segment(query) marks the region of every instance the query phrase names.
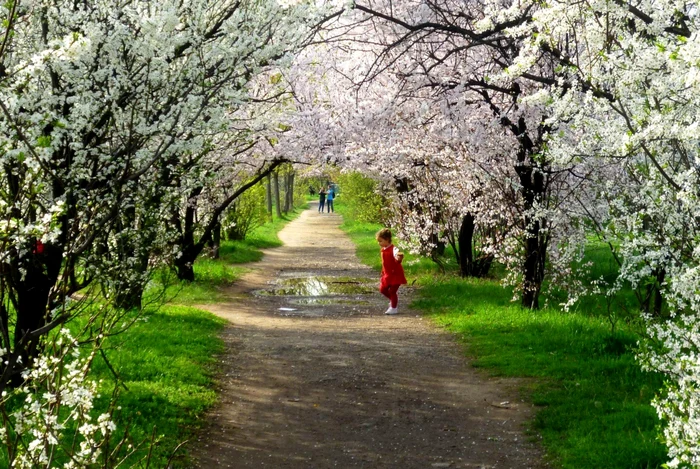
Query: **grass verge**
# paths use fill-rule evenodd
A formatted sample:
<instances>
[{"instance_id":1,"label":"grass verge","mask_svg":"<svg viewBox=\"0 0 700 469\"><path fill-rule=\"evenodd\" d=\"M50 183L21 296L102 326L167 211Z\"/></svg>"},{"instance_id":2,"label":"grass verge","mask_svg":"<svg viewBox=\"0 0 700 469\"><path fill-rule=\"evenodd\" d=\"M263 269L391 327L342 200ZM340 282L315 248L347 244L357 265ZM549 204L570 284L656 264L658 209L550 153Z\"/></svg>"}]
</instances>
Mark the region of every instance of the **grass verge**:
<instances>
[{"instance_id":1,"label":"grass verge","mask_svg":"<svg viewBox=\"0 0 700 469\"><path fill-rule=\"evenodd\" d=\"M205 311L186 306L166 305L158 309L143 312L134 325L122 334L111 338L105 343L104 352L110 364L117 372L122 383L118 397L117 428L121 431L128 428L133 444L143 442L143 448L130 459L127 468L144 457L153 435L156 441L150 467L168 467L168 460L179 443L191 437L200 426L203 413L217 401L213 383L215 356L223 351L223 343L217 336L226 322ZM93 377L102 380L101 391L105 396L96 407L106 408L109 403L108 397L114 386L114 377L103 358L99 355L92 368ZM170 467L187 467L189 445L185 445L175 456Z\"/></svg>"},{"instance_id":2,"label":"grass verge","mask_svg":"<svg viewBox=\"0 0 700 469\"><path fill-rule=\"evenodd\" d=\"M505 289L495 280L461 279L451 274L441 275L431 261L406 257L407 277L417 278L418 298L412 306L421 310L437 323L453 332L464 344L472 365L492 375L526 378L522 396L538 408L531 429L534 435L539 435L552 466L568 469L635 468L660 468L666 460L666 449L657 438L659 422L649 402L662 385L661 377L652 373L643 373L634 360L633 349L638 338L633 327L623 322L615 322L613 331L608 314L602 314L595 301L586 302L573 312L563 312L553 308L531 311L511 302L512 291ZM374 234L380 226L346 220L342 226L357 245L357 254L363 262L375 268L380 265Z\"/></svg>"}]
</instances>

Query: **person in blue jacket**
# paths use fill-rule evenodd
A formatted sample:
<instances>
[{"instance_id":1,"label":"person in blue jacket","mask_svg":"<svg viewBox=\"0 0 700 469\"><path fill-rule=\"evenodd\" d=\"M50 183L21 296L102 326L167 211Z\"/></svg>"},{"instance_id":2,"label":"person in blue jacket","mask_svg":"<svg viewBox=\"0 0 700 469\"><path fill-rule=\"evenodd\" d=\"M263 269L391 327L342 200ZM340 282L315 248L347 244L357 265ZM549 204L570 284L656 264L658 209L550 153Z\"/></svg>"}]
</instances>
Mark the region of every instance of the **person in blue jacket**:
<instances>
[{"instance_id":1,"label":"person in blue jacket","mask_svg":"<svg viewBox=\"0 0 700 469\"><path fill-rule=\"evenodd\" d=\"M327 212L329 213L334 212L333 202L335 197L335 193L333 188L330 184L327 189L326 200Z\"/></svg>"}]
</instances>

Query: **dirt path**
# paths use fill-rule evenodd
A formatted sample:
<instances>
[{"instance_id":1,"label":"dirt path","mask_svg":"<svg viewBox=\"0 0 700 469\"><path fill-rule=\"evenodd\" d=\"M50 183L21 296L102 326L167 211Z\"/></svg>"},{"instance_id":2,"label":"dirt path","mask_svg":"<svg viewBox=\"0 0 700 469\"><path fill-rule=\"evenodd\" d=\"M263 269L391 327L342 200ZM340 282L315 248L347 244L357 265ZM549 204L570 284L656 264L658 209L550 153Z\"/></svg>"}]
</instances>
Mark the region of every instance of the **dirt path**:
<instances>
[{"instance_id":1,"label":"dirt path","mask_svg":"<svg viewBox=\"0 0 700 469\"><path fill-rule=\"evenodd\" d=\"M263 261L231 289L231 303L202 306L231 322L224 333L227 351L221 358L221 401L192 451L201 468L404 468L542 468L541 454L522 433L522 424L530 415L530 408L514 400L513 383L484 378L469 366L454 338L406 308L410 290L402 290L399 316L385 316L386 300L375 291L378 274L359 263L354 253L354 245L338 227L341 220L337 214L319 214L314 208L306 211L279 234L286 246L267 251Z\"/></svg>"}]
</instances>

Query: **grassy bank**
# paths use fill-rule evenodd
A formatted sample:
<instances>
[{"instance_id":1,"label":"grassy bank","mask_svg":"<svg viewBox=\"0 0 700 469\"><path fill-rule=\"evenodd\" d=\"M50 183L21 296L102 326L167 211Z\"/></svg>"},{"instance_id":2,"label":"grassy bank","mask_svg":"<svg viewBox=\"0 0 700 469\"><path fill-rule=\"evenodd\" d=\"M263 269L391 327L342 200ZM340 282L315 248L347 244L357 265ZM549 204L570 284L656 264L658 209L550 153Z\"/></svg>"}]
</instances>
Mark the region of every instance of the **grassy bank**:
<instances>
[{"instance_id":1,"label":"grassy bank","mask_svg":"<svg viewBox=\"0 0 700 469\"><path fill-rule=\"evenodd\" d=\"M536 311L527 310L512 302L512 291L501 286L497 280L462 279L451 273L442 276L431 262L407 257L407 277L419 286L417 299L412 306L421 310L439 324L453 332L463 343L472 365L491 375L526 378L521 395L537 407L536 417L531 426L532 433L541 441L553 466L567 469L636 468L659 468L666 460L665 448L657 439L658 419L649 403L663 383L658 375L641 372L634 360L633 349L638 338L633 324L618 319L626 316L620 312L615 317L613 330L607 309L600 299L587 300L572 312L563 312L551 307ZM368 265L378 268L380 263L374 234L380 226L346 219L342 227L356 243L358 256ZM620 299L629 306L634 298L628 291ZM590 255L600 257L596 265L600 267L604 264L604 254L596 251Z\"/></svg>"},{"instance_id":2,"label":"grassy bank","mask_svg":"<svg viewBox=\"0 0 700 469\"><path fill-rule=\"evenodd\" d=\"M166 305L158 309L145 311L125 333L109 339L104 348L105 355L122 382L117 402L120 407L116 421L119 434L127 428L133 445L142 444L142 448L129 460L128 467L145 457L152 437L157 441L151 456L151 468L167 467L167 461L181 442L190 438L201 424L200 419L206 410L216 402L217 396L212 384L215 368L215 356L224 350L218 335L226 322L207 312L186 306ZM92 370L93 376L101 381L101 394L105 397L97 403L97 408L107 408L115 379L105 360L98 356ZM174 467L187 467L188 444L173 456Z\"/></svg>"},{"instance_id":3,"label":"grassy bank","mask_svg":"<svg viewBox=\"0 0 700 469\"><path fill-rule=\"evenodd\" d=\"M171 285L167 291L169 303L159 308L148 309L141 314L135 324L124 333L109 339L105 348L105 356L124 384L119 389L117 424L120 430L127 428L134 443L150 439L153 435L158 442L152 455L150 468L166 467L169 458L179 444L193 437L202 422L203 415L217 400L213 379L216 371L216 355L223 351L223 344L218 336L226 322L209 313L195 308L190 305L222 301L224 288L240 277L245 270L237 265L260 260L262 255L261 249L282 245L277 234L284 225L301 213L298 209L285 218L263 225L250 234L245 241L227 241L222 243L220 257L216 260L201 258L195 264L195 283ZM114 376L104 359L98 357L92 371L94 378L102 380L101 393L104 397L97 403L98 410L105 409L114 386ZM170 467L189 467L188 450L192 443L178 450ZM133 464L147 455L147 444L129 461Z\"/></svg>"}]
</instances>

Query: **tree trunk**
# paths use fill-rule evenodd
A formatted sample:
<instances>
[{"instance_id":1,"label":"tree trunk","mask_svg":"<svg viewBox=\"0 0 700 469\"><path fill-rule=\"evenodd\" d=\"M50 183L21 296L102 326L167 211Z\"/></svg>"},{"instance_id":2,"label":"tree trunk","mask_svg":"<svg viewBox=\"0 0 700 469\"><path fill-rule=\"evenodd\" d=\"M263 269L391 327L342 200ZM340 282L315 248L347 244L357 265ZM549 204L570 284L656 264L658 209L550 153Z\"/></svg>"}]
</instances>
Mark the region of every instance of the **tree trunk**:
<instances>
[{"instance_id":1,"label":"tree trunk","mask_svg":"<svg viewBox=\"0 0 700 469\"><path fill-rule=\"evenodd\" d=\"M285 215L290 211L290 173L284 174L284 206L283 211Z\"/></svg>"},{"instance_id":2,"label":"tree trunk","mask_svg":"<svg viewBox=\"0 0 700 469\"><path fill-rule=\"evenodd\" d=\"M38 354L40 337L28 338L28 334L41 328L47 324L48 312L48 306L50 291L54 283L45 272L40 258L44 255L34 255L29 253L22 264L25 271L23 278L16 283L15 288L17 297L16 310L16 320L14 340L14 350L20 351L23 366L30 366L31 362ZM16 271L20 276L19 265Z\"/></svg>"},{"instance_id":3,"label":"tree trunk","mask_svg":"<svg viewBox=\"0 0 700 469\"><path fill-rule=\"evenodd\" d=\"M178 244L182 253L180 257L174 261L178 279L186 281L195 281L193 266L194 262L213 236L216 227L219 223L219 219L227 208L233 204L241 194L259 182L279 165L283 163L283 159L272 162L266 169L261 169L255 177L242 185L224 201L220 203L210 215L210 222L203 226L197 226L195 222L196 206L193 202L201 192L203 187L195 188L190 194L185 212L184 226L180 226L179 214L175 213L173 223L180 234ZM199 240L195 242L195 231L201 234Z\"/></svg>"},{"instance_id":4,"label":"tree trunk","mask_svg":"<svg viewBox=\"0 0 700 469\"><path fill-rule=\"evenodd\" d=\"M646 284L646 295L640 301L641 310L646 313L650 313L657 318L661 316L663 303L663 296L661 290L661 286L665 278L665 269L658 270L654 268L653 273L653 280ZM640 298L641 298L641 295L636 295ZM653 307L652 304L652 298L653 300Z\"/></svg>"},{"instance_id":5,"label":"tree trunk","mask_svg":"<svg viewBox=\"0 0 700 469\"><path fill-rule=\"evenodd\" d=\"M294 211L294 191L295 173L291 172L289 178L290 176L289 185L289 200L290 210Z\"/></svg>"},{"instance_id":6,"label":"tree trunk","mask_svg":"<svg viewBox=\"0 0 700 469\"><path fill-rule=\"evenodd\" d=\"M220 257L221 228L221 224L217 223L213 231L212 235L212 239L209 244L211 251L211 259L219 259Z\"/></svg>"},{"instance_id":7,"label":"tree trunk","mask_svg":"<svg viewBox=\"0 0 700 469\"><path fill-rule=\"evenodd\" d=\"M276 210L277 217L280 218L282 217L280 202L279 178L278 172L276 170L273 175L274 185L274 191Z\"/></svg>"},{"instance_id":8,"label":"tree trunk","mask_svg":"<svg viewBox=\"0 0 700 469\"><path fill-rule=\"evenodd\" d=\"M1 304L0 324L2 337L0 348L5 349L6 356L0 360L0 390L9 382L14 386L18 386L24 381L21 375L22 371L30 367L40 352L41 339L44 334L32 338L31 335L48 324L50 311L63 301L63 297L52 297L51 292L53 287L57 282L65 263L66 268L72 268L71 258L64 255L63 249L70 226L70 218L75 212L75 205L70 193L66 194L62 187L55 183L53 189L56 195L65 195L66 210L61 217L61 233L56 243L42 244L38 239L23 252L11 247L6 253L6 261L0 264L0 288L2 288L2 299L9 299L14 291L14 301L10 302L15 312L8 314L7 304ZM15 166L4 166L9 191L21 200L19 176L15 172ZM13 218L22 219L25 215L16 207L10 208ZM15 362L10 358L15 352L22 362ZM14 325L12 340L9 336Z\"/></svg>"},{"instance_id":9,"label":"tree trunk","mask_svg":"<svg viewBox=\"0 0 700 469\"><path fill-rule=\"evenodd\" d=\"M137 228L136 211L133 205L127 205L115 222L115 233L117 237L117 247L116 254L119 265L129 265L135 274L144 276L148 269L148 262L151 246L138 245L127 231ZM144 289L143 277L133 276L129 271L115 279L115 288L114 305L118 308L126 310L133 309L141 309ZM155 208L160 201L160 196L155 200L151 200L151 207ZM129 257L137 257L136 264L129 264ZM148 229L145 225L140 229ZM119 236L126 233L126 236Z\"/></svg>"},{"instance_id":10,"label":"tree trunk","mask_svg":"<svg viewBox=\"0 0 700 469\"><path fill-rule=\"evenodd\" d=\"M272 195L271 178L270 174L268 174L266 180L267 178L266 189L266 194L267 212L270 217L272 217Z\"/></svg>"},{"instance_id":11,"label":"tree trunk","mask_svg":"<svg viewBox=\"0 0 700 469\"><path fill-rule=\"evenodd\" d=\"M472 277L481 278L487 275L493 262L493 255L483 254L475 257L474 239L475 227L474 219L473 215L469 213L463 217L458 239L458 245L460 273L461 277Z\"/></svg>"},{"instance_id":12,"label":"tree trunk","mask_svg":"<svg viewBox=\"0 0 700 469\"><path fill-rule=\"evenodd\" d=\"M472 249L474 228L475 228L473 215L469 213L463 217L458 239L460 273L462 277L472 276L473 272L473 256Z\"/></svg>"},{"instance_id":13,"label":"tree trunk","mask_svg":"<svg viewBox=\"0 0 700 469\"><path fill-rule=\"evenodd\" d=\"M117 308L128 310L135 309L140 310L142 307L142 301L144 290L144 286L139 283L128 286L130 288L123 288L118 290L115 296L114 303Z\"/></svg>"},{"instance_id":14,"label":"tree trunk","mask_svg":"<svg viewBox=\"0 0 700 469\"><path fill-rule=\"evenodd\" d=\"M430 255L436 258L444 255L446 247L445 241L440 240L438 234L434 233L430 237L430 243L434 245L434 246Z\"/></svg>"},{"instance_id":15,"label":"tree trunk","mask_svg":"<svg viewBox=\"0 0 700 469\"><path fill-rule=\"evenodd\" d=\"M193 265L201 249L197 250L194 239L196 218L196 199L201 193L204 187L199 187L192 190L187 200L187 205L185 211L184 225L182 227L179 244L182 251L181 256L175 260L176 271L178 279L191 282L195 280Z\"/></svg>"},{"instance_id":16,"label":"tree trunk","mask_svg":"<svg viewBox=\"0 0 700 469\"><path fill-rule=\"evenodd\" d=\"M182 281L193 282L195 278L193 266L198 254L194 240L194 217L192 213L195 209L188 204L186 211L185 221L179 244L181 251L181 255L174 260L174 263L178 279Z\"/></svg>"},{"instance_id":17,"label":"tree trunk","mask_svg":"<svg viewBox=\"0 0 700 469\"><path fill-rule=\"evenodd\" d=\"M519 175L522 189L522 195L525 202L525 227L526 231L525 248L525 258L523 276L523 284L522 305L527 308L534 309L539 309L539 296L544 277L546 254L548 239L546 232L546 220L533 217L532 211L536 204L544 199L546 191L543 174L534 164L524 164L516 167L516 171Z\"/></svg>"},{"instance_id":18,"label":"tree trunk","mask_svg":"<svg viewBox=\"0 0 700 469\"><path fill-rule=\"evenodd\" d=\"M536 233L539 232L539 225L528 231L529 238L526 241L526 257L524 267L524 276L522 302L522 306L532 309L539 309L539 295L543 278L543 269L542 262L543 254L540 249L540 244ZM534 223L538 225L538 221Z\"/></svg>"},{"instance_id":19,"label":"tree trunk","mask_svg":"<svg viewBox=\"0 0 700 469\"><path fill-rule=\"evenodd\" d=\"M663 295L661 290L661 286L665 278L665 269L662 269L657 275L657 282L655 285L654 312L655 317L661 317L662 313L663 301Z\"/></svg>"},{"instance_id":20,"label":"tree trunk","mask_svg":"<svg viewBox=\"0 0 700 469\"><path fill-rule=\"evenodd\" d=\"M186 256L185 253L177 259L176 258L175 263L176 271L178 279L182 281L193 282L195 278L193 266L196 256L188 255Z\"/></svg>"}]
</instances>

